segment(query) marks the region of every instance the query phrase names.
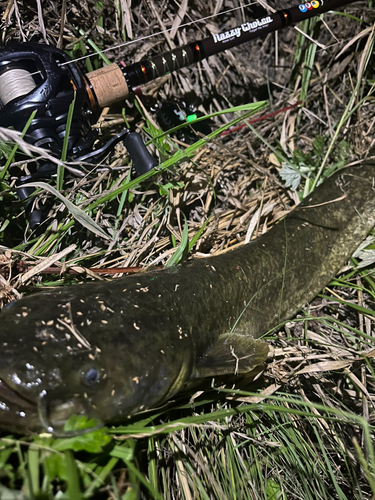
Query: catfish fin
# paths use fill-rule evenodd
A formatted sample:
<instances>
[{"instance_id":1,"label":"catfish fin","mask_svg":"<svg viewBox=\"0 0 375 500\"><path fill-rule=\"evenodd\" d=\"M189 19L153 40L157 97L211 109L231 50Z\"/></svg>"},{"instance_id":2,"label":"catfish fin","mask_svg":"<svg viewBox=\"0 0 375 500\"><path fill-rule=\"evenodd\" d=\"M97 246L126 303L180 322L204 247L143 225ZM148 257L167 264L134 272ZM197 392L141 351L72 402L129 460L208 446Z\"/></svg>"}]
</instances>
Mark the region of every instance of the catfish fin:
<instances>
[{"instance_id":1,"label":"catfish fin","mask_svg":"<svg viewBox=\"0 0 375 500\"><path fill-rule=\"evenodd\" d=\"M197 362L195 374L196 378L211 377L225 375L234 375L246 373L251 371L257 366L264 362L268 353L268 344L264 341L258 339L254 339L247 335L243 335L236 333L227 333L220 336L213 346L210 347Z\"/></svg>"}]
</instances>

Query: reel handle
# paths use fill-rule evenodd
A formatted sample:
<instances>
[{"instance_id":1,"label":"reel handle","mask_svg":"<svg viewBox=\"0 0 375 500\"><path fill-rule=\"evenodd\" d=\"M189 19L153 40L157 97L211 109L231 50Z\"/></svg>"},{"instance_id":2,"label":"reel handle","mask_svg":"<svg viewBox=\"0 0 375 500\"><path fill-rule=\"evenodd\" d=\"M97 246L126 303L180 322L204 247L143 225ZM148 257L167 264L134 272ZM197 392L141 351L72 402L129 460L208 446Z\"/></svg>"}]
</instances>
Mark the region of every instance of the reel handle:
<instances>
[{"instance_id":1,"label":"reel handle","mask_svg":"<svg viewBox=\"0 0 375 500\"><path fill-rule=\"evenodd\" d=\"M149 171L159 164L156 160L149 152L143 141L142 137L137 132L124 129L123 131L114 136L103 146L90 153L77 157L74 161L81 162L90 162L99 161L118 143L122 140L133 162L133 164L137 177Z\"/></svg>"},{"instance_id":2,"label":"reel handle","mask_svg":"<svg viewBox=\"0 0 375 500\"><path fill-rule=\"evenodd\" d=\"M141 137L138 133L130 130L124 140L124 144L129 153L130 157L132 158L134 167L136 172L138 176L146 173L158 165L158 163L155 159L149 152L144 143Z\"/></svg>"}]
</instances>

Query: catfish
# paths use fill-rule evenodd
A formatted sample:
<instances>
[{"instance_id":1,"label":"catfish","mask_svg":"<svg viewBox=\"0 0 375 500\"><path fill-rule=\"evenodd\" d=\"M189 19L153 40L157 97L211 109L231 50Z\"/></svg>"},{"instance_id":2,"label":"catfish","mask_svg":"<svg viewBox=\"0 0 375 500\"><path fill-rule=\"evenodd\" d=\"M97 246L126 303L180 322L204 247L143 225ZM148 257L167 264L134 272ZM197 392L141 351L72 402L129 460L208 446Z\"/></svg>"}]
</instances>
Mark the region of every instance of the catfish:
<instances>
[{"instance_id":1,"label":"catfish","mask_svg":"<svg viewBox=\"0 0 375 500\"><path fill-rule=\"evenodd\" d=\"M261 337L293 316L316 296L335 276L369 232L375 221L375 161L368 160L335 172L265 234L245 245L217 256L191 259L179 266L154 270L109 281L92 282L51 289L30 295L15 302L0 313L0 427L15 432L59 431L72 414L94 418L104 423L123 422L131 416L169 401L172 397L192 384L203 382L210 378L240 376L264 365L268 352L268 345Z\"/></svg>"}]
</instances>

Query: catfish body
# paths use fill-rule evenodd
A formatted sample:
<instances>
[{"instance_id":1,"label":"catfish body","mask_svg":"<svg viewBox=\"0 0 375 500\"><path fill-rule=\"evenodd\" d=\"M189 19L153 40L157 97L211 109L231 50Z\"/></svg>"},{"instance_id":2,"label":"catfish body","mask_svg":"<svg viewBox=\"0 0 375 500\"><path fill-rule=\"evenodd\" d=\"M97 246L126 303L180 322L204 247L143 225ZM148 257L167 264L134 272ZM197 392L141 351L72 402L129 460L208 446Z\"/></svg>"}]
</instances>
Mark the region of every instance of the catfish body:
<instances>
[{"instance_id":1,"label":"catfish body","mask_svg":"<svg viewBox=\"0 0 375 500\"><path fill-rule=\"evenodd\" d=\"M69 416L75 413L98 418L104 422L118 421L166 401L187 384L201 378L249 372L265 360L269 348L259 337L293 315L328 284L375 224L375 162L367 161L361 165L344 169L331 176L296 208L264 235L242 247L218 256L192 260L180 266L138 274L106 282L87 283L35 294L19 300L0 314L0 426L15 431L50 429L60 428Z\"/></svg>"}]
</instances>

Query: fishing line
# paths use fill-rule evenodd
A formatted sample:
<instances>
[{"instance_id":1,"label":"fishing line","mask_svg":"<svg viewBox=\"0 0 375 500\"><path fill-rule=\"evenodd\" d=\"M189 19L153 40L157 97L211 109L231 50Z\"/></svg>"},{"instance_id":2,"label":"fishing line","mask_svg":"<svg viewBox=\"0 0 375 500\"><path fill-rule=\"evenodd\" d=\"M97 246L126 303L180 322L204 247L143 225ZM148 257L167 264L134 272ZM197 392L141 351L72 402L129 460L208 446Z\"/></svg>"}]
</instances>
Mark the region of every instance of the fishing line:
<instances>
[{"instance_id":1,"label":"fishing line","mask_svg":"<svg viewBox=\"0 0 375 500\"><path fill-rule=\"evenodd\" d=\"M19 68L11 68L0 75L0 102L3 107L6 104L16 98L27 94L36 88L37 85L30 72L25 69Z\"/></svg>"},{"instance_id":2,"label":"fishing line","mask_svg":"<svg viewBox=\"0 0 375 500\"><path fill-rule=\"evenodd\" d=\"M101 54L124 47L168 33L176 29L172 27L136 39L127 41L98 51L94 53L90 53L85 55L60 64L61 67L72 62L73 63L87 59L95 56ZM178 26L178 31L182 28L206 21L223 15L255 5L261 5L265 10L269 9L273 15L278 11L261 0L258 1L252 2L217 13L184 23ZM322 49L325 50L327 47L313 39L299 28L297 26L293 26L294 29Z\"/></svg>"},{"instance_id":3,"label":"fishing line","mask_svg":"<svg viewBox=\"0 0 375 500\"><path fill-rule=\"evenodd\" d=\"M81 57L73 59L69 62L61 63L60 66L74 62L81 61L99 54L107 53L108 51L117 49L158 36L171 31L175 28L172 27L167 29L154 33L147 35L143 37L132 40L115 45L91 54L87 54ZM179 25L178 30L182 28L190 26L225 14L235 11L257 4L259 2L252 2L250 3L226 10L219 13L208 16L195 20Z\"/></svg>"}]
</instances>

